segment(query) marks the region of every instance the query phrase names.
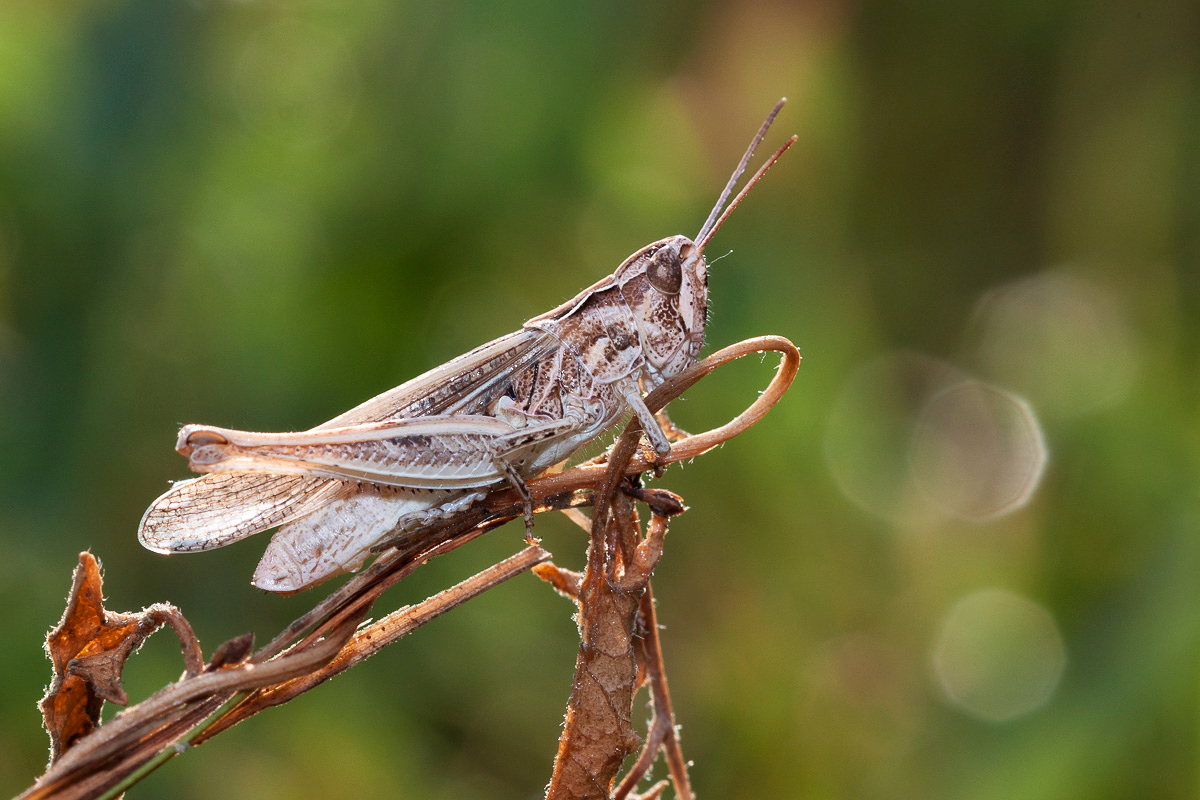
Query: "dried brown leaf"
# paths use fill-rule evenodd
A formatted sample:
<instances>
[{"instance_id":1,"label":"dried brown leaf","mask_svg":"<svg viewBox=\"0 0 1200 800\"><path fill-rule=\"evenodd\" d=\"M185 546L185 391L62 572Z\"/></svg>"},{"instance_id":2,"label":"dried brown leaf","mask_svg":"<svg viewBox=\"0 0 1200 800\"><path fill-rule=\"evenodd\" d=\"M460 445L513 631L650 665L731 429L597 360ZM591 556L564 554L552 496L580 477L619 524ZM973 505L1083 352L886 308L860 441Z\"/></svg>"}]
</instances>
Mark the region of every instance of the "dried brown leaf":
<instances>
[{"instance_id":1,"label":"dried brown leaf","mask_svg":"<svg viewBox=\"0 0 1200 800\"><path fill-rule=\"evenodd\" d=\"M123 704L128 699L120 685L120 668L132 647L131 642L139 627L137 616L106 611L103 607L102 582L99 562L89 551L80 554L65 612L57 627L48 634L45 647L53 666L54 678L39 706L51 741L51 764L79 739L91 732L97 726L104 699Z\"/></svg>"},{"instance_id":2,"label":"dried brown leaf","mask_svg":"<svg viewBox=\"0 0 1200 800\"><path fill-rule=\"evenodd\" d=\"M199 645L190 625L177 609L167 604L155 604L136 613L121 613L104 609L100 563L89 551L80 554L66 608L58 626L48 634L45 647L53 666L54 678L39 706L51 741L51 764L55 763L68 748L97 727L104 700L126 706L128 697L121 684L121 675L126 659L139 648L148 636L164 624L169 624L180 639L188 675L196 675L202 667Z\"/></svg>"}]
</instances>

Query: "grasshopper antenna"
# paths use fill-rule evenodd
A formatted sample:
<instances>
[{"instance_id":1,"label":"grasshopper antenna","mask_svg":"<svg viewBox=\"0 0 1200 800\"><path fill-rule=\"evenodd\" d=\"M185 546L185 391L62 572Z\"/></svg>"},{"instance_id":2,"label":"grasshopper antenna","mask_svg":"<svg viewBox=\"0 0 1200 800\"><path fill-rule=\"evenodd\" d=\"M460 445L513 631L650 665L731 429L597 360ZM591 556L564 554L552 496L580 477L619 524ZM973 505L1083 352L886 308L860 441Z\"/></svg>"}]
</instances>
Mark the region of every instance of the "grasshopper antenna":
<instances>
[{"instance_id":1,"label":"grasshopper antenna","mask_svg":"<svg viewBox=\"0 0 1200 800\"><path fill-rule=\"evenodd\" d=\"M702 236L696 244L696 253L702 253L708 242L719 229L725 220L740 203L750 190L765 174L792 144L798 139L798 135L793 135L765 162L737 195L712 226Z\"/></svg>"},{"instance_id":2,"label":"grasshopper antenna","mask_svg":"<svg viewBox=\"0 0 1200 800\"><path fill-rule=\"evenodd\" d=\"M769 128L782 108L787 103L787 98L783 97L775 105L761 126L723 190L717 202L696 237L696 241L705 240L729 195L746 168L757 147L764 138Z\"/></svg>"}]
</instances>

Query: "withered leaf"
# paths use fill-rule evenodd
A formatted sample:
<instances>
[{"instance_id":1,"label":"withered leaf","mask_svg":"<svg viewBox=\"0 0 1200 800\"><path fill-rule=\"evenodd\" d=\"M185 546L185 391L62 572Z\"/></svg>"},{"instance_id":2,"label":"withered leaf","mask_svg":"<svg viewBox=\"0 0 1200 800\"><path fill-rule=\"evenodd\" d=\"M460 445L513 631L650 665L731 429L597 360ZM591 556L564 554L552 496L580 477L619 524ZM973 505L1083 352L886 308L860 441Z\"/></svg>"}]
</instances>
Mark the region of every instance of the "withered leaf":
<instances>
[{"instance_id":1,"label":"withered leaf","mask_svg":"<svg viewBox=\"0 0 1200 800\"><path fill-rule=\"evenodd\" d=\"M125 659L145 637L139 615L110 612L103 608L102 582L99 561L89 552L82 552L79 557L66 609L60 623L48 634L45 647L53 666L53 681L39 704L51 743L51 764L78 740L92 731L98 723L104 699L123 704L128 700L120 684L120 673Z\"/></svg>"}]
</instances>

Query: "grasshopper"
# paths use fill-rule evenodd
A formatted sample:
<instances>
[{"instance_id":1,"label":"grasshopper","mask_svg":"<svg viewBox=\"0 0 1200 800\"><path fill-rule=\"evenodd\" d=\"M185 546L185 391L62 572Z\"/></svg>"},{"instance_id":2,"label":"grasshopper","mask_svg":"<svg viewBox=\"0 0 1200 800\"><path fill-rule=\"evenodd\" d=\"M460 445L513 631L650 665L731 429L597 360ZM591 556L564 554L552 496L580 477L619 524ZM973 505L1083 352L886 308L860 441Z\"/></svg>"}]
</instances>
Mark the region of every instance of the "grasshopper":
<instances>
[{"instance_id":1,"label":"grasshopper","mask_svg":"<svg viewBox=\"0 0 1200 800\"><path fill-rule=\"evenodd\" d=\"M177 448L200 478L178 482L150 505L139 524L138 539L148 550L163 553L209 550L278 526L252 578L252 584L270 592L295 592L362 565L376 543L396 531L411 532L466 509L484 496L484 489L507 480L524 499L527 536L531 537L532 509L524 481L561 462L632 411L658 455L671 451L665 432L643 401L643 394L697 362L707 320L707 264L703 253L712 237L753 186L797 138L791 137L766 161L729 204L725 204L786 98L771 109L694 240L678 234L642 247L606 277L558 307L527 321L518 331L485 344L309 430L289 433L262 433L188 424L179 431Z\"/></svg>"}]
</instances>

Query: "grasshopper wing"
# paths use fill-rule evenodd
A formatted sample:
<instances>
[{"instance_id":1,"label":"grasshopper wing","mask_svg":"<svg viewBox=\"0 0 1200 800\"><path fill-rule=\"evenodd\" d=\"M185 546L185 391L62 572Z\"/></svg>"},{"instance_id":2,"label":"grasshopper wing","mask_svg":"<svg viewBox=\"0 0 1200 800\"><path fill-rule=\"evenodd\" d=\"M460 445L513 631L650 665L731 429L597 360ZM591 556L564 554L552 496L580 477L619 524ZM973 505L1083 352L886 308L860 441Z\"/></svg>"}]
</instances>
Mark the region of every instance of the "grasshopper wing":
<instances>
[{"instance_id":1,"label":"grasshopper wing","mask_svg":"<svg viewBox=\"0 0 1200 800\"><path fill-rule=\"evenodd\" d=\"M151 504L139 524L138 539L146 548L159 553L200 551L216 548L309 514L347 491L347 484L338 480L316 476L239 473L213 473L197 479L178 482Z\"/></svg>"},{"instance_id":2,"label":"grasshopper wing","mask_svg":"<svg viewBox=\"0 0 1200 800\"><path fill-rule=\"evenodd\" d=\"M212 472L196 480L178 482L150 506L139 524L138 538L145 547L156 552L182 552L212 549L309 515L327 503L352 491L352 484L338 477L293 466L283 474L258 470ZM558 341L543 332L523 329L490 342L371 399L315 428L313 432L430 415L480 413L510 386L513 375L555 351Z\"/></svg>"}]
</instances>

